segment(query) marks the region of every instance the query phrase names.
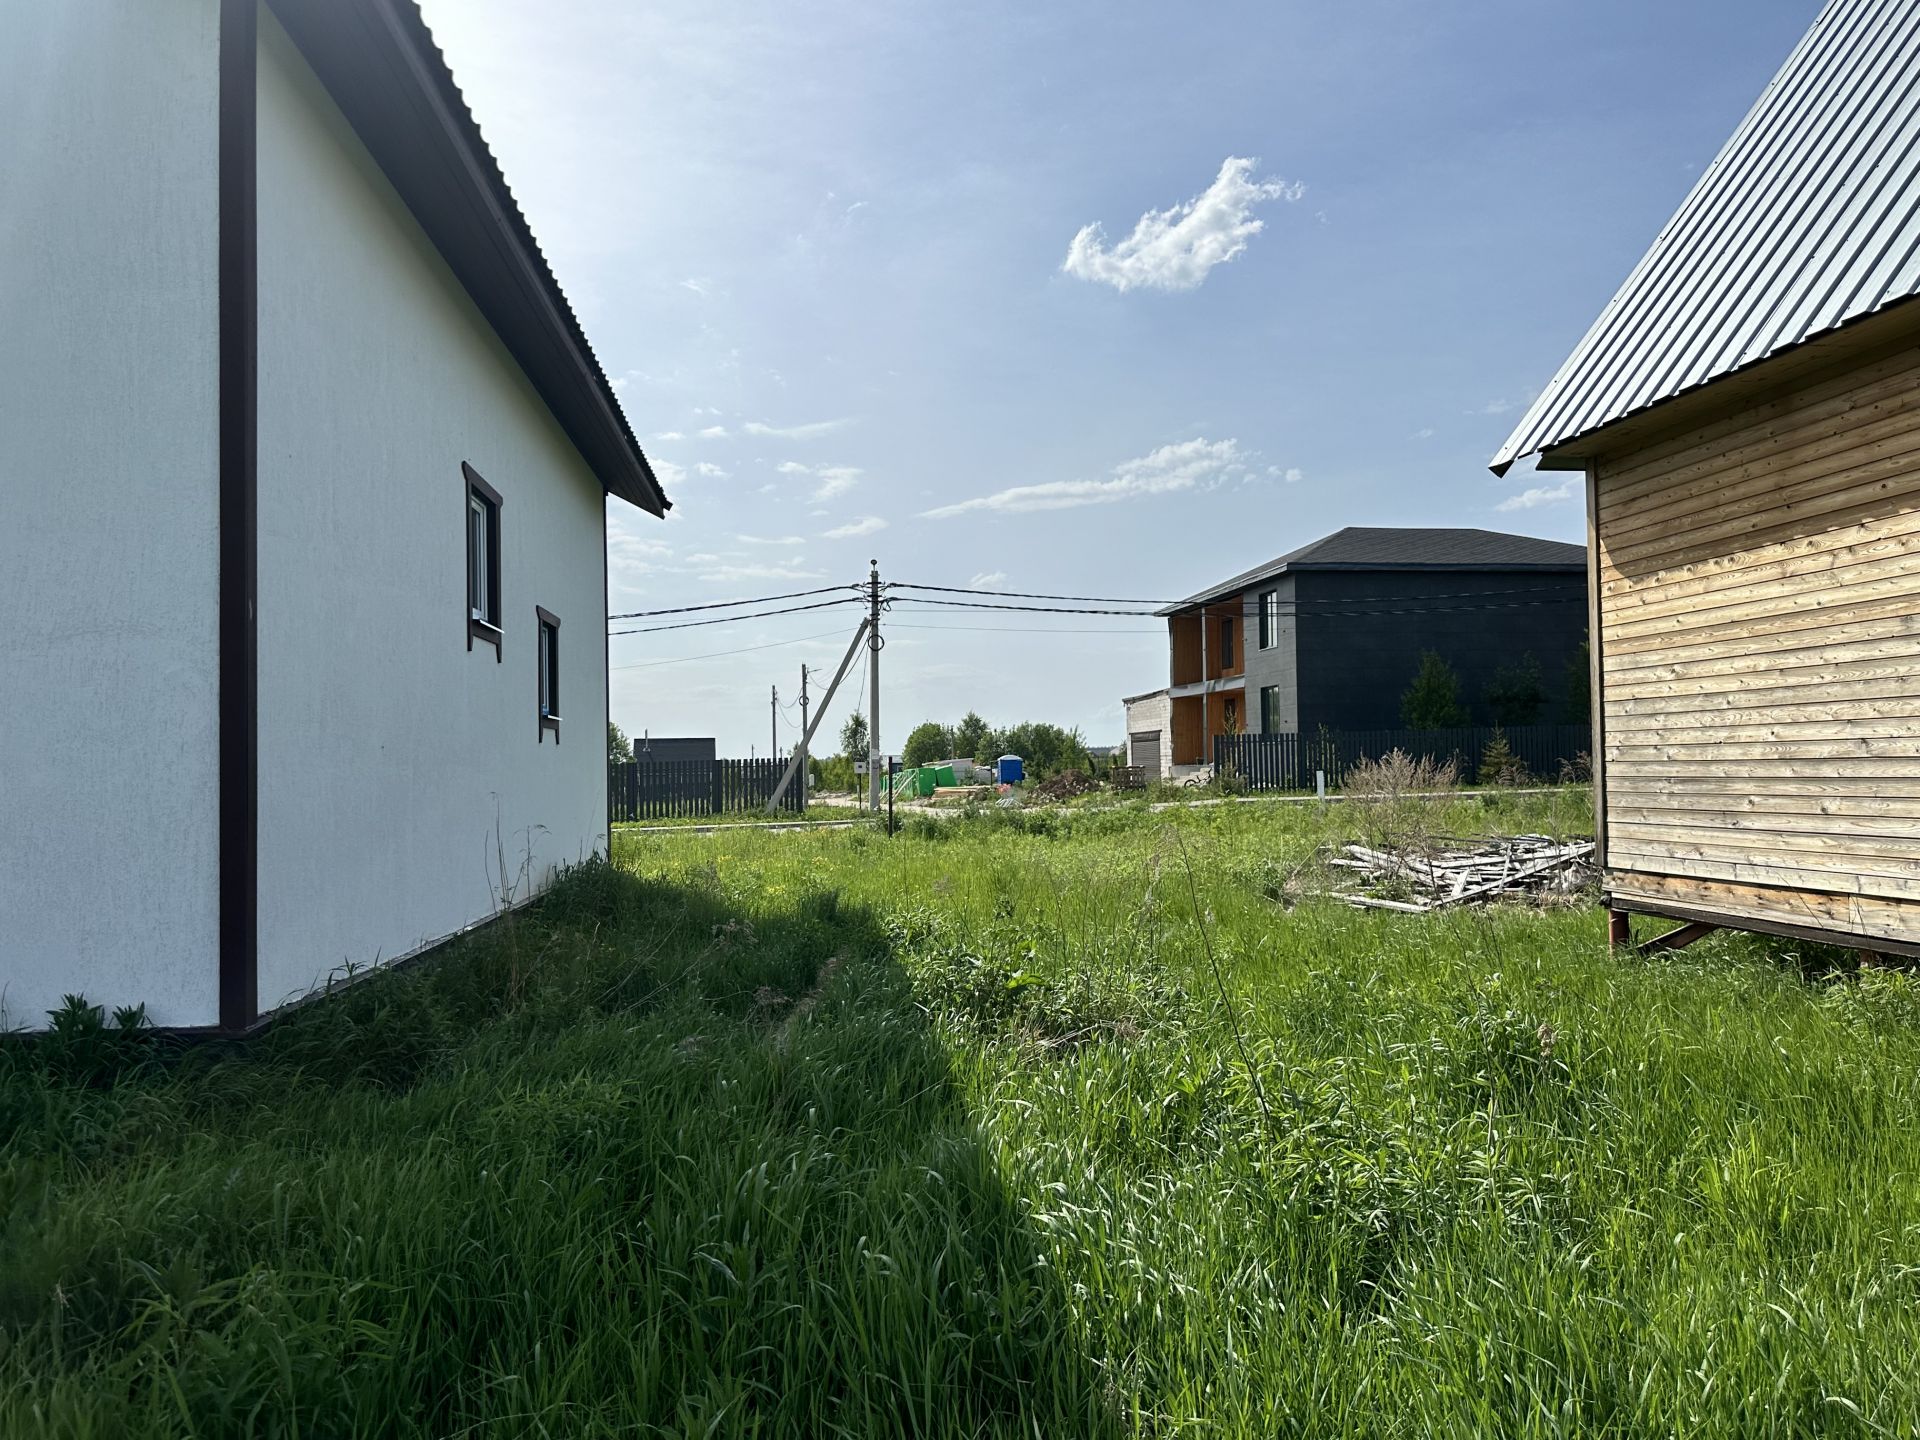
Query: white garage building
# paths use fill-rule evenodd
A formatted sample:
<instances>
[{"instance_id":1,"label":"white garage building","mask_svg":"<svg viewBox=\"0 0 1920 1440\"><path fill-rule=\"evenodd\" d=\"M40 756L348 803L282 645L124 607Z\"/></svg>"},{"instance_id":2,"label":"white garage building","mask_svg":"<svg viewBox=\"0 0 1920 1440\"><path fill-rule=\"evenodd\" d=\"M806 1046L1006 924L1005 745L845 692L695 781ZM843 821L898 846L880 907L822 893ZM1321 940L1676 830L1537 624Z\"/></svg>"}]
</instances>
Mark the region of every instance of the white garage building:
<instances>
[{"instance_id":1,"label":"white garage building","mask_svg":"<svg viewBox=\"0 0 1920 1440\"><path fill-rule=\"evenodd\" d=\"M143 1002L157 1025L241 1030L312 991L344 967L393 962L471 926L606 844L605 496L662 514L668 502L411 0L0 0L0 196L0 667L0 1023L34 1028L69 993L108 1007Z\"/></svg>"}]
</instances>

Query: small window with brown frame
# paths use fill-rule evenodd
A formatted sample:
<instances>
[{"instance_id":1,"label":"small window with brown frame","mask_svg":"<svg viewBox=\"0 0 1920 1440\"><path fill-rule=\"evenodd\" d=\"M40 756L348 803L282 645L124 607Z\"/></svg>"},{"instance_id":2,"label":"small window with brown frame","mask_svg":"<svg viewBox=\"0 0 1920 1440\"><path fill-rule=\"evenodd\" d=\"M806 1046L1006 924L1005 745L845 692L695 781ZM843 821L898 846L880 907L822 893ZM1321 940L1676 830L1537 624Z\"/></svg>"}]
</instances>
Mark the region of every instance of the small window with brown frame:
<instances>
[{"instance_id":1,"label":"small window with brown frame","mask_svg":"<svg viewBox=\"0 0 1920 1440\"><path fill-rule=\"evenodd\" d=\"M542 742L547 732L552 731L557 744L559 740L560 717L559 696L559 618L543 608L536 607L537 631L539 737Z\"/></svg>"},{"instance_id":2,"label":"small window with brown frame","mask_svg":"<svg viewBox=\"0 0 1920 1440\"><path fill-rule=\"evenodd\" d=\"M501 657L501 495L467 463L462 463L466 509L466 546L468 649L478 640L495 647L497 662Z\"/></svg>"}]
</instances>

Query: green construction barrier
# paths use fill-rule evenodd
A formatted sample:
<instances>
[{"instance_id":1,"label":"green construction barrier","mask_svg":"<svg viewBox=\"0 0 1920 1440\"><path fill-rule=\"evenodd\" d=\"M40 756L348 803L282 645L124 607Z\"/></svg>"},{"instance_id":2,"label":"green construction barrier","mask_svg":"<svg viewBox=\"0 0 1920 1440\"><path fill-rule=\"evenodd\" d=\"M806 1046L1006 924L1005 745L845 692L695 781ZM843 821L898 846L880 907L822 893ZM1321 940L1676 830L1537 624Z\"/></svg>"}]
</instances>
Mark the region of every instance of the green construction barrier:
<instances>
[{"instance_id":1,"label":"green construction barrier","mask_svg":"<svg viewBox=\"0 0 1920 1440\"><path fill-rule=\"evenodd\" d=\"M931 767L917 767L896 772L893 781L893 792L896 796L923 797L931 796L937 783L935 770Z\"/></svg>"}]
</instances>

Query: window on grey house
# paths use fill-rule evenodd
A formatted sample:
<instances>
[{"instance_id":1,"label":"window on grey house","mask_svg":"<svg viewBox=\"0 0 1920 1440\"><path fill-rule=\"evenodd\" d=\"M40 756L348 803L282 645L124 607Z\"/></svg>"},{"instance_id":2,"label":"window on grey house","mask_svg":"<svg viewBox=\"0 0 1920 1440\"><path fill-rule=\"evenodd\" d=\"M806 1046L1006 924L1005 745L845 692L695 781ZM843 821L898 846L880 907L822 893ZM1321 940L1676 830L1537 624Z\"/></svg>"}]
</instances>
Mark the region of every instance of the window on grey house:
<instances>
[{"instance_id":1,"label":"window on grey house","mask_svg":"<svg viewBox=\"0 0 1920 1440\"><path fill-rule=\"evenodd\" d=\"M560 718L559 691L559 618L543 608L536 607L537 630L538 700L539 732L541 741L550 730L558 743Z\"/></svg>"},{"instance_id":2,"label":"window on grey house","mask_svg":"<svg viewBox=\"0 0 1920 1440\"><path fill-rule=\"evenodd\" d=\"M476 639L494 645L498 661L501 643L501 554L500 535L501 495L466 463L462 463L466 500L466 546L468 649Z\"/></svg>"},{"instance_id":3,"label":"window on grey house","mask_svg":"<svg viewBox=\"0 0 1920 1440\"><path fill-rule=\"evenodd\" d=\"M1279 607L1277 591L1271 590L1259 594L1259 647L1263 650L1272 648L1277 642Z\"/></svg>"},{"instance_id":4,"label":"window on grey house","mask_svg":"<svg viewBox=\"0 0 1920 1440\"><path fill-rule=\"evenodd\" d=\"M1279 686L1263 686L1259 692L1260 722L1261 732L1267 734L1278 733L1281 728L1279 722L1280 714Z\"/></svg>"}]
</instances>

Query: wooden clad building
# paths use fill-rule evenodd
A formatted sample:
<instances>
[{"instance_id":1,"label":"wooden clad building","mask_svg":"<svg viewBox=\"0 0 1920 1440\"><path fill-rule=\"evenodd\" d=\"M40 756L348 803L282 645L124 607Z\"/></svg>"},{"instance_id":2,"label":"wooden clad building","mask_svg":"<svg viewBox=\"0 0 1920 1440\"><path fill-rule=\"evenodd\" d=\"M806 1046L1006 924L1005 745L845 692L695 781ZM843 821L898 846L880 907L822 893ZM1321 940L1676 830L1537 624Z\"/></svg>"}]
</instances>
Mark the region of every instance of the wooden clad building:
<instances>
[{"instance_id":1,"label":"wooden clad building","mask_svg":"<svg viewBox=\"0 0 1920 1440\"><path fill-rule=\"evenodd\" d=\"M1542 467L1586 472L1597 794L1605 891L1614 910L1799 935L1875 951L1920 954L1920 305L1920 157L1911 143L1920 114L1905 82L1920 46L1920 7L1877 0L1834 0L1496 459L1496 471L1537 452Z\"/></svg>"}]
</instances>

